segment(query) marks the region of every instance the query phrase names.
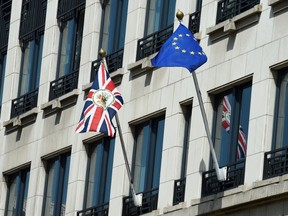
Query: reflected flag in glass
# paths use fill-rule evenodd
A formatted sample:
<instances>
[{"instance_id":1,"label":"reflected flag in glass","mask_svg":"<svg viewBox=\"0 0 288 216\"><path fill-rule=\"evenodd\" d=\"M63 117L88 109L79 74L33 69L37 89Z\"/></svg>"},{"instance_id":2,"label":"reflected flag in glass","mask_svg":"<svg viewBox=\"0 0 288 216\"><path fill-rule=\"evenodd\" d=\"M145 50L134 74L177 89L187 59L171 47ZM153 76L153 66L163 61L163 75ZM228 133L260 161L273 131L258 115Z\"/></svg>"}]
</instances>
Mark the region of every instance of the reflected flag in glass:
<instances>
[{"instance_id":1,"label":"reflected flag in glass","mask_svg":"<svg viewBox=\"0 0 288 216\"><path fill-rule=\"evenodd\" d=\"M101 62L97 75L87 96L81 116L80 120L76 128L76 133L82 133L90 131L99 132L103 133L108 136L113 137L115 133L115 129L113 124L112 119L118 111L122 106L124 102L120 92L116 89L114 84L109 75L108 71L106 71L105 67L103 62Z\"/></svg>"},{"instance_id":2,"label":"reflected flag in glass","mask_svg":"<svg viewBox=\"0 0 288 216\"><path fill-rule=\"evenodd\" d=\"M222 126L229 134L230 128L230 123L231 109L231 105L227 96L224 96L223 101L222 121ZM238 136L237 153L237 159L245 158L246 156L247 147L246 138L241 126L240 124L239 126Z\"/></svg>"},{"instance_id":3,"label":"reflected flag in glass","mask_svg":"<svg viewBox=\"0 0 288 216\"><path fill-rule=\"evenodd\" d=\"M207 61L207 57L200 46L198 41L187 27L180 23L179 27L176 30L168 39L162 46L158 53L151 61L152 65L155 67L183 67L187 68L191 73L202 65Z\"/></svg>"}]
</instances>

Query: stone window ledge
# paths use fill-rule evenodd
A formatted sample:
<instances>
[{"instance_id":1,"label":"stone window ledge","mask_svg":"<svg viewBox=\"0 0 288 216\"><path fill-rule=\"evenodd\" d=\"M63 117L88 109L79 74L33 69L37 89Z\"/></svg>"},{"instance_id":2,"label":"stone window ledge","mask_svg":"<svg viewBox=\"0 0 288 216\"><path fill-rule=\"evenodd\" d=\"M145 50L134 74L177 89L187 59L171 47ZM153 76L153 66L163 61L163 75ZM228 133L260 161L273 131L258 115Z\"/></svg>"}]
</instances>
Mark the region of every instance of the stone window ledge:
<instances>
[{"instance_id":1,"label":"stone window ledge","mask_svg":"<svg viewBox=\"0 0 288 216\"><path fill-rule=\"evenodd\" d=\"M20 128L24 127L35 122L37 117L37 115L39 112L39 108L37 107L34 108L22 114L11 119L7 121L3 122L3 127L7 128L6 129L6 134L12 133L13 132Z\"/></svg>"},{"instance_id":2,"label":"stone window ledge","mask_svg":"<svg viewBox=\"0 0 288 216\"><path fill-rule=\"evenodd\" d=\"M120 68L110 74L110 76L115 85L116 86L120 85L122 80L122 78L124 74L124 69L122 68ZM91 82L82 86L82 91L87 92L88 92L91 87L93 82Z\"/></svg>"},{"instance_id":3,"label":"stone window ledge","mask_svg":"<svg viewBox=\"0 0 288 216\"><path fill-rule=\"evenodd\" d=\"M274 14L275 14L285 9L288 9L288 1L280 0L269 0L268 3L269 6L273 7L272 10Z\"/></svg>"},{"instance_id":4,"label":"stone window ledge","mask_svg":"<svg viewBox=\"0 0 288 216\"><path fill-rule=\"evenodd\" d=\"M220 38L235 32L243 28L259 21L260 14L262 10L262 6L263 5L260 4L256 5L252 8L240 14L239 14L232 18L224 21L206 29L206 33L210 36L211 36L211 41L216 40Z\"/></svg>"},{"instance_id":5,"label":"stone window ledge","mask_svg":"<svg viewBox=\"0 0 288 216\"><path fill-rule=\"evenodd\" d=\"M153 69L153 67L151 63L151 59L155 57L157 53L155 53L151 55L142 59L130 64L128 64L127 69L130 70L131 74L132 79L133 78L137 76L139 76L148 71Z\"/></svg>"},{"instance_id":6,"label":"stone window ledge","mask_svg":"<svg viewBox=\"0 0 288 216\"><path fill-rule=\"evenodd\" d=\"M80 93L79 89L75 89L70 92L53 100L41 105L41 110L45 111L44 112L44 117L46 117L55 113L60 110L62 110L76 104L77 100L77 98Z\"/></svg>"}]
</instances>

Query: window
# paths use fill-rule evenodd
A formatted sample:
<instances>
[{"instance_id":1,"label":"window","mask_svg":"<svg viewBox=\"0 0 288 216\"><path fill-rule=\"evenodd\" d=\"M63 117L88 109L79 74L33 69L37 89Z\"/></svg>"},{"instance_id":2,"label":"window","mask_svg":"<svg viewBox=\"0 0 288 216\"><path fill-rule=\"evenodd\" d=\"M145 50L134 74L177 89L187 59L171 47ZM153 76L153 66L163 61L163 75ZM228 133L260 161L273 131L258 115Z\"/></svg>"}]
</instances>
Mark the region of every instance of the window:
<instances>
[{"instance_id":1,"label":"window","mask_svg":"<svg viewBox=\"0 0 288 216\"><path fill-rule=\"evenodd\" d=\"M244 85L234 88L227 92L221 95L215 96L215 106L214 108L215 112L214 119L213 136L216 154L219 162L219 166L224 166L230 163L233 163L241 159L245 159L246 155L247 147L248 130L249 122L250 105L251 93L251 84Z\"/></svg>"},{"instance_id":2,"label":"window","mask_svg":"<svg viewBox=\"0 0 288 216\"><path fill-rule=\"evenodd\" d=\"M0 30L1 28L0 35L0 113L1 111L2 101L4 84L5 70L6 64L8 40L10 24L11 7L12 1L10 0L0 0Z\"/></svg>"},{"instance_id":3,"label":"window","mask_svg":"<svg viewBox=\"0 0 288 216\"><path fill-rule=\"evenodd\" d=\"M70 153L66 153L58 156L52 159L45 162L46 166L45 165L46 173L45 185L44 196L42 214L44 216L48 215L53 216L65 215L66 203L68 183L69 172L70 162Z\"/></svg>"},{"instance_id":4,"label":"window","mask_svg":"<svg viewBox=\"0 0 288 216\"><path fill-rule=\"evenodd\" d=\"M288 74L287 69L278 74L276 96L274 124L274 131L273 135L272 148L273 150L278 149L282 147L288 147L288 94Z\"/></svg>"},{"instance_id":5,"label":"window","mask_svg":"<svg viewBox=\"0 0 288 216\"><path fill-rule=\"evenodd\" d=\"M7 176L7 193L5 210L4 215L7 216L22 215L26 215L26 206L28 191L29 179L30 173L29 169L25 169L11 175Z\"/></svg>"},{"instance_id":6,"label":"window","mask_svg":"<svg viewBox=\"0 0 288 216\"><path fill-rule=\"evenodd\" d=\"M147 17L145 25L145 36L165 28L173 24L175 15L175 7L176 1L174 0L148 0L147 2L147 6L146 17Z\"/></svg>"},{"instance_id":7,"label":"window","mask_svg":"<svg viewBox=\"0 0 288 216\"><path fill-rule=\"evenodd\" d=\"M85 6L85 0L79 0L75 1L67 0L59 0L58 5L57 18L59 23L60 31L59 46L57 68L56 75L56 79L50 83L50 88L49 99L50 101L61 96L66 94L77 88L78 84L78 77L80 64L83 33L84 22Z\"/></svg>"},{"instance_id":8,"label":"window","mask_svg":"<svg viewBox=\"0 0 288 216\"><path fill-rule=\"evenodd\" d=\"M175 205L179 203L184 201L185 193L186 177L187 169L187 165L189 148L190 128L191 118L192 106L192 102L191 104L183 105L182 108L184 120L184 133L182 157L180 179L176 180L175 179L174 188L173 205Z\"/></svg>"},{"instance_id":9,"label":"window","mask_svg":"<svg viewBox=\"0 0 288 216\"><path fill-rule=\"evenodd\" d=\"M198 0L194 2L196 3L195 5L195 9L193 13L189 15L189 30L194 34L198 32L199 32L200 26L201 13L202 7L202 0Z\"/></svg>"},{"instance_id":10,"label":"window","mask_svg":"<svg viewBox=\"0 0 288 216\"><path fill-rule=\"evenodd\" d=\"M103 138L103 139L87 146L88 150L87 176L86 183L85 191L86 191L84 207L87 209L91 207L95 208L101 205L107 206L110 198L110 190L111 186L112 172L114 153L115 139ZM108 207L102 210L106 212Z\"/></svg>"},{"instance_id":11,"label":"window","mask_svg":"<svg viewBox=\"0 0 288 216\"><path fill-rule=\"evenodd\" d=\"M128 0L110 0L110 4L104 5L105 14L103 11L103 15L106 14L110 17L102 17L104 24L102 28L102 34L100 40L100 47L103 47L106 51L109 54L124 48L125 37L126 27L127 14L128 4Z\"/></svg>"},{"instance_id":12,"label":"window","mask_svg":"<svg viewBox=\"0 0 288 216\"><path fill-rule=\"evenodd\" d=\"M20 96L38 89L39 85L40 74L41 68L42 53L43 47L43 36L42 34L39 38L25 43L25 44L22 48L22 60L20 77L19 88L18 96Z\"/></svg>"},{"instance_id":13,"label":"window","mask_svg":"<svg viewBox=\"0 0 288 216\"><path fill-rule=\"evenodd\" d=\"M58 59L59 59L58 65L57 78L61 77L68 74L79 70L80 65L81 49L83 33L84 17L84 10L80 11L78 15L79 15L78 19L75 17L70 20L63 22L60 31L61 36L60 37L60 47Z\"/></svg>"},{"instance_id":14,"label":"window","mask_svg":"<svg viewBox=\"0 0 288 216\"><path fill-rule=\"evenodd\" d=\"M165 121L164 117L159 117L143 123L135 127L135 139L133 159L133 180L136 192L142 192L154 189L159 187L162 153L164 126Z\"/></svg>"}]
</instances>

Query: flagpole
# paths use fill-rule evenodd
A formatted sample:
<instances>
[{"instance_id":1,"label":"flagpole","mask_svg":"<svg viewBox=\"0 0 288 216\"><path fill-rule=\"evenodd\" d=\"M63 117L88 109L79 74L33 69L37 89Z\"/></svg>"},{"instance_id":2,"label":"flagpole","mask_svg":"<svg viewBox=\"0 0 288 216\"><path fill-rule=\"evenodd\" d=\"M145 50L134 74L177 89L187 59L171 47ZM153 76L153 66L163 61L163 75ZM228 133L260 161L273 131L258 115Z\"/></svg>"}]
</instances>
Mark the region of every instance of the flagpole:
<instances>
[{"instance_id":1,"label":"flagpole","mask_svg":"<svg viewBox=\"0 0 288 216\"><path fill-rule=\"evenodd\" d=\"M142 206L142 194L138 194L138 196L135 191L132 177L131 170L129 164L127 155L124 142L122 131L120 124L119 118L117 113L116 112L115 117L117 126L120 140L122 150L124 158L125 165L128 177L129 178L130 188L133 200L135 206L139 207ZM101 48L99 52L99 54L102 58L102 60L106 69L107 72L108 70L108 68L106 62L106 57L105 59L106 52Z\"/></svg>"},{"instance_id":2,"label":"flagpole","mask_svg":"<svg viewBox=\"0 0 288 216\"><path fill-rule=\"evenodd\" d=\"M217 177L218 180L221 181L226 181L227 167L219 168L219 166L218 162L214 148L213 142L211 137L211 133L208 124L207 116L204 108L203 101L197 77L195 71L191 73L193 78L196 91L198 99L202 117L205 128L206 133L208 140L211 153L214 164ZM184 16L183 12L179 10L178 10L176 14L177 19L178 17L179 22L181 22Z\"/></svg>"}]
</instances>

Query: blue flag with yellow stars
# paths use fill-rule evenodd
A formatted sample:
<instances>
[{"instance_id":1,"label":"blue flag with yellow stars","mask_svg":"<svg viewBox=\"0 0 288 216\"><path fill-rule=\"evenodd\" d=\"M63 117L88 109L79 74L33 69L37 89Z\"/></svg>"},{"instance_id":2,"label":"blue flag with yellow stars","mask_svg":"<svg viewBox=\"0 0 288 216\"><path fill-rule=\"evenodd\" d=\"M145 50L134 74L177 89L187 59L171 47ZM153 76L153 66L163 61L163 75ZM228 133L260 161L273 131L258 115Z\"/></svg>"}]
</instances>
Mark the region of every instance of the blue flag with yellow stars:
<instances>
[{"instance_id":1,"label":"blue flag with yellow stars","mask_svg":"<svg viewBox=\"0 0 288 216\"><path fill-rule=\"evenodd\" d=\"M187 68L191 72L192 72L202 65L207 61L207 57L192 33L184 25L180 23L179 27L176 30L161 47L159 53L150 61L154 67L183 67Z\"/></svg>"}]
</instances>

